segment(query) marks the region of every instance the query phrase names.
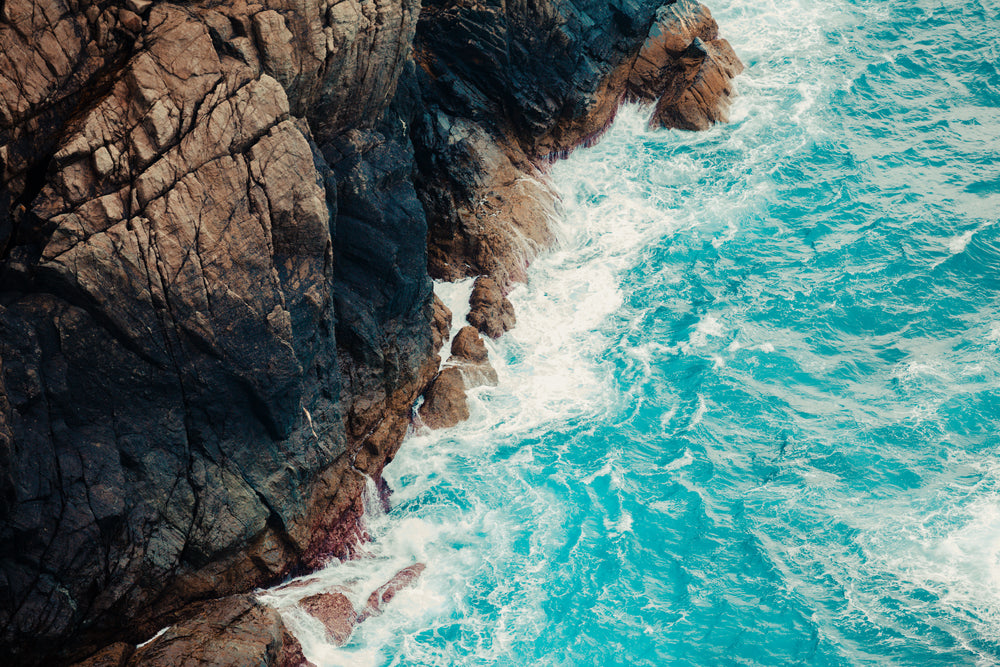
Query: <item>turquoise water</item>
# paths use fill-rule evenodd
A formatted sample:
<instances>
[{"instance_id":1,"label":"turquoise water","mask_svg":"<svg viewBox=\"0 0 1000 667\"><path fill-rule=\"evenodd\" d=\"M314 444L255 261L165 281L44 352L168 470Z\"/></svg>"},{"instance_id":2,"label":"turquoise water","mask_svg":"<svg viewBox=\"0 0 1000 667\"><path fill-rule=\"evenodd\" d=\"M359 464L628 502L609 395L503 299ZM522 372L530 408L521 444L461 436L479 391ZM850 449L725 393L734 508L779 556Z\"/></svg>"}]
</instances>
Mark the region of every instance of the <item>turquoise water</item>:
<instances>
[{"instance_id":1,"label":"turquoise water","mask_svg":"<svg viewBox=\"0 0 1000 667\"><path fill-rule=\"evenodd\" d=\"M714 0L711 9L746 64L731 124L700 134L645 131L642 110L626 109L602 143L555 166L552 180L564 198L563 244L534 264L529 284L513 293L519 327L490 347L502 384L472 392L472 420L447 432L414 434L385 474L396 491L389 515L371 518L372 558L330 568L332 580L380 582L399 567L419 560L429 566L417 587L399 594L387 613L360 626L343 649L325 645L307 618L291 619L309 656L320 665L915 665L1000 663L1000 226L1000 5L994 1ZM461 314L469 284L437 287Z\"/></svg>"}]
</instances>

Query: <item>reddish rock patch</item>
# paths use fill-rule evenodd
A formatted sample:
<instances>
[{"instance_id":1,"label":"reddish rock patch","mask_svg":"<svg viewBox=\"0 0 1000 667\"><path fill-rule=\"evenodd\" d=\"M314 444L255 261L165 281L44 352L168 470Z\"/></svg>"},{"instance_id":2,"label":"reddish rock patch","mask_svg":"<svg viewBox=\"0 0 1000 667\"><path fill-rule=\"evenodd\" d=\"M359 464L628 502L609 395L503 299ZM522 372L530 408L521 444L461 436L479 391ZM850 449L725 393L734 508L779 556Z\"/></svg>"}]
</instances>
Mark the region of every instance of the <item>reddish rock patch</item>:
<instances>
[{"instance_id":1,"label":"reddish rock patch","mask_svg":"<svg viewBox=\"0 0 1000 667\"><path fill-rule=\"evenodd\" d=\"M427 567L422 563L417 563L400 570L385 584L380 587L370 595L360 617L359 622L371 617L379 615L384 611L384 607L393 599L400 590L412 586Z\"/></svg>"},{"instance_id":2,"label":"reddish rock patch","mask_svg":"<svg viewBox=\"0 0 1000 667\"><path fill-rule=\"evenodd\" d=\"M299 603L300 607L308 613L322 622L327 631L327 635L331 642L339 646L345 644L358 621L358 616L351 602L343 593L335 591L313 595L303 599Z\"/></svg>"}]
</instances>

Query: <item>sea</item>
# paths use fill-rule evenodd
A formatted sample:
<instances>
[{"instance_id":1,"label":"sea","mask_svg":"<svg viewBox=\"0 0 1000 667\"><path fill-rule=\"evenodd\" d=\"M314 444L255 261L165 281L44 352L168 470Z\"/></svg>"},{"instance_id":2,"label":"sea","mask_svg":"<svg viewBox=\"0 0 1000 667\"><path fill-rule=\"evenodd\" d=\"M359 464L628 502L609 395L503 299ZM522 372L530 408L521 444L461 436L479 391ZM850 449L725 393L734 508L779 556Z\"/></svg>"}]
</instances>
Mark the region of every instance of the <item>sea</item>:
<instances>
[{"instance_id":1,"label":"sea","mask_svg":"<svg viewBox=\"0 0 1000 667\"><path fill-rule=\"evenodd\" d=\"M450 430L413 432L384 474L393 491L387 514L371 499L366 556L321 571L322 586L355 591L357 604L401 567L423 562L424 574L339 647L327 643L321 624L294 606L303 589L267 593L318 667L449 665L998 665L1000 652L1000 0L712 0L709 7L745 65L728 123L700 133L647 129L648 109L625 107L603 141L552 166L551 179L562 200L558 245L532 264L528 283L512 291L518 326L488 345L500 385L470 391L471 419ZM435 286L462 326L471 282Z\"/></svg>"}]
</instances>

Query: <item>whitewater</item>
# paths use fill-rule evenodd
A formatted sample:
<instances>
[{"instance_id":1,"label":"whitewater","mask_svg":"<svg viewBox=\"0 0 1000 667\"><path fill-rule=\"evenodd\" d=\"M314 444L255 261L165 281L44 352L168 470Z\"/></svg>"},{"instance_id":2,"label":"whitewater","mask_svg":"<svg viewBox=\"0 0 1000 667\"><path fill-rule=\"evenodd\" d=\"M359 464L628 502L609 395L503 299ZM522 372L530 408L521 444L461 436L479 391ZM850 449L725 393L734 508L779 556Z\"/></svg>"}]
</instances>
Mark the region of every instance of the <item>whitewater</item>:
<instances>
[{"instance_id":1,"label":"whitewater","mask_svg":"<svg viewBox=\"0 0 1000 667\"><path fill-rule=\"evenodd\" d=\"M535 261L528 282L511 293L519 325L488 348L501 383L470 391L471 419L450 430L412 433L384 474L394 492L388 514L370 501L368 557L326 568L312 587L267 592L316 665L1000 665L1000 112L1000 6L992 0L713 0L712 13L746 65L729 123L703 133L646 130L644 109L626 108L600 144L553 166L551 179L563 198L559 246ZM414 587L400 592L382 615L360 624L343 648L326 644L322 626L294 606L305 595L339 585L366 595L401 568L419 561L428 567ZM470 282L435 287L463 325Z\"/></svg>"}]
</instances>

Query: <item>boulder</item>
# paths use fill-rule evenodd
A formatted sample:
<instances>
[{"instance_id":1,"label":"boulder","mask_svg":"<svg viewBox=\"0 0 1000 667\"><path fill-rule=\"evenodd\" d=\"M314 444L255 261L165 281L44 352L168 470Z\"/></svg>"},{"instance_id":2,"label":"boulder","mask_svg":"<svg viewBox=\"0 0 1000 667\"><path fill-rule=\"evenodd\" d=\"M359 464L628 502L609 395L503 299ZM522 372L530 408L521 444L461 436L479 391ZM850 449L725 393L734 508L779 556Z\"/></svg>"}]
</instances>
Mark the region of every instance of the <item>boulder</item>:
<instances>
[{"instance_id":1,"label":"boulder","mask_svg":"<svg viewBox=\"0 0 1000 667\"><path fill-rule=\"evenodd\" d=\"M308 596L299 602L299 606L305 611L322 622L326 629L329 640L336 645L343 645L348 640L355 626L359 621L358 615L349 599L343 593L335 591Z\"/></svg>"},{"instance_id":2,"label":"boulder","mask_svg":"<svg viewBox=\"0 0 1000 667\"><path fill-rule=\"evenodd\" d=\"M477 329L472 326L465 326L456 334L451 346L451 359L458 361L473 363L479 363L488 362L488 352L485 345Z\"/></svg>"},{"instance_id":3,"label":"boulder","mask_svg":"<svg viewBox=\"0 0 1000 667\"><path fill-rule=\"evenodd\" d=\"M446 367L441 370L424 395L424 402L418 410L419 415L424 424L432 429L437 429L451 427L469 418L470 414L468 407L464 381L460 369L452 367Z\"/></svg>"},{"instance_id":4,"label":"boulder","mask_svg":"<svg viewBox=\"0 0 1000 667\"><path fill-rule=\"evenodd\" d=\"M498 338L515 325L516 319L513 306L504 294L497 282L487 276L481 276L475 281L470 298L471 308L466 320L481 332L493 338Z\"/></svg>"},{"instance_id":5,"label":"boulder","mask_svg":"<svg viewBox=\"0 0 1000 667\"><path fill-rule=\"evenodd\" d=\"M461 371L466 389L470 389L477 386L486 385L495 386L498 382L498 377L496 371L490 362L485 344L477 329L472 326L465 326L456 334L451 347L451 355L446 362L448 366L457 368Z\"/></svg>"}]
</instances>

